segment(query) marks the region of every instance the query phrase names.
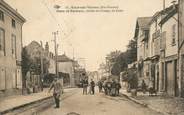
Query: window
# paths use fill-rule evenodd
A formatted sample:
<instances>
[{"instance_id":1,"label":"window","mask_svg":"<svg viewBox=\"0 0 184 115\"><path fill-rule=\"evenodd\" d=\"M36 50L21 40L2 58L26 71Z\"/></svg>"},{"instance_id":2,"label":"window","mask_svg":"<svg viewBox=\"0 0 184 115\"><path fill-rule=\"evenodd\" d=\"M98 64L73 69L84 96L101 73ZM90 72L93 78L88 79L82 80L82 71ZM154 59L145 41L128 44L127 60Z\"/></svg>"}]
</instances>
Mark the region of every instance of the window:
<instances>
[{"instance_id":1,"label":"window","mask_svg":"<svg viewBox=\"0 0 184 115\"><path fill-rule=\"evenodd\" d=\"M11 43L12 56L15 58L16 58L16 36L12 34Z\"/></svg>"},{"instance_id":2,"label":"window","mask_svg":"<svg viewBox=\"0 0 184 115\"><path fill-rule=\"evenodd\" d=\"M0 20L3 21L4 21L4 12L0 10Z\"/></svg>"},{"instance_id":3,"label":"window","mask_svg":"<svg viewBox=\"0 0 184 115\"><path fill-rule=\"evenodd\" d=\"M0 28L0 55L3 55L4 57L5 53L5 31L4 30Z\"/></svg>"},{"instance_id":4,"label":"window","mask_svg":"<svg viewBox=\"0 0 184 115\"><path fill-rule=\"evenodd\" d=\"M162 32L162 33L160 41L160 45L161 43L160 48L161 50L165 50L166 46L166 31Z\"/></svg>"},{"instance_id":5,"label":"window","mask_svg":"<svg viewBox=\"0 0 184 115\"><path fill-rule=\"evenodd\" d=\"M176 25L175 23L172 27L172 43L170 44L175 45L176 45Z\"/></svg>"},{"instance_id":6,"label":"window","mask_svg":"<svg viewBox=\"0 0 184 115\"><path fill-rule=\"evenodd\" d=\"M12 19L12 27L15 28L16 28L16 23L14 19Z\"/></svg>"}]
</instances>

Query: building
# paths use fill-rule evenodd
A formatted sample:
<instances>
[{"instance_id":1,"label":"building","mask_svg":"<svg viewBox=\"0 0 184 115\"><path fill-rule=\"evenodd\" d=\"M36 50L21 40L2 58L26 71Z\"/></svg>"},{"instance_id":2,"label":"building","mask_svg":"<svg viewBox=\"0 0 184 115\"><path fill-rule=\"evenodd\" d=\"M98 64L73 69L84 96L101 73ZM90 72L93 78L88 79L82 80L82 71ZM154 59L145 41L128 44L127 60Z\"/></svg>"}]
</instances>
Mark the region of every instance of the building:
<instances>
[{"instance_id":1,"label":"building","mask_svg":"<svg viewBox=\"0 0 184 115\"><path fill-rule=\"evenodd\" d=\"M92 72L88 72L88 80L91 81L92 80L96 83L100 80L99 75L97 71L90 71Z\"/></svg>"},{"instance_id":2,"label":"building","mask_svg":"<svg viewBox=\"0 0 184 115\"><path fill-rule=\"evenodd\" d=\"M57 60L58 58L58 71L60 76L63 77L63 85L65 86L69 86L74 87L75 85L74 69L74 60L71 59L64 54L62 55L58 55Z\"/></svg>"},{"instance_id":3,"label":"building","mask_svg":"<svg viewBox=\"0 0 184 115\"><path fill-rule=\"evenodd\" d=\"M184 66L184 25L183 27L184 23L184 0L178 0L179 4L179 10L178 17L179 17L178 21L179 25L178 23L179 31L179 37L178 35L179 40L177 41L179 41L178 45L179 61L179 95L180 97L184 97L184 70L183 72Z\"/></svg>"},{"instance_id":4,"label":"building","mask_svg":"<svg viewBox=\"0 0 184 115\"><path fill-rule=\"evenodd\" d=\"M75 68L75 73L74 71L75 76L74 74L75 80L75 85L81 87L82 85L82 80L84 80L86 76L83 75L86 75L86 70L83 68Z\"/></svg>"},{"instance_id":5,"label":"building","mask_svg":"<svg viewBox=\"0 0 184 115\"><path fill-rule=\"evenodd\" d=\"M152 17L141 17L137 19L137 21L135 33L135 37L137 40L137 50L138 70L138 74L139 80L140 82L143 78L146 83L148 86L149 82L153 82L154 86L154 89L159 92L162 93L166 94L170 96L178 96L179 94L179 87L178 70L178 66L177 62L178 58L178 32L177 34L178 28L177 29L178 24L177 19L178 19L177 8L178 6L174 4L169 7L165 9L155 13Z\"/></svg>"},{"instance_id":6,"label":"building","mask_svg":"<svg viewBox=\"0 0 184 115\"><path fill-rule=\"evenodd\" d=\"M25 19L19 13L6 3L2 0L0 0L0 97L4 97L4 96L17 94L21 93L22 85L22 77L21 62L22 42L22 27L25 22Z\"/></svg>"},{"instance_id":7,"label":"building","mask_svg":"<svg viewBox=\"0 0 184 115\"><path fill-rule=\"evenodd\" d=\"M158 11L160 12L156 12L153 16L152 19L149 24L150 24L150 31L149 36L150 36L148 41L149 43L149 56L150 62L149 69L150 73L149 71L150 80L154 83L154 86L153 86L155 90L159 91L159 77L161 72L160 71L160 52L161 54L160 50L160 46L161 34L161 29L159 25L160 20L161 22L162 16L162 11Z\"/></svg>"},{"instance_id":8,"label":"building","mask_svg":"<svg viewBox=\"0 0 184 115\"><path fill-rule=\"evenodd\" d=\"M149 66L150 63L149 58L149 38L150 26L149 24L152 18L153 17L139 17L137 20L136 25L135 34L134 36L136 40L137 38L137 59L138 63L137 61L138 68L137 66L138 70L139 84L140 85L142 80L145 80L146 84L150 83L149 82L150 76L149 71L150 73Z\"/></svg>"},{"instance_id":9,"label":"building","mask_svg":"<svg viewBox=\"0 0 184 115\"><path fill-rule=\"evenodd\" d=\"M162 31L162 36L160 46L162 54L162 60L161 65L164 69L162 76L160 76L160 91L165 92L167 95L172 96L179 96L179 85L178 66L178 20L178 13L177 6L174 5L170 7L171 9L162 19L159 24L161 25Z\"/></svg>"},{"instance_id":10,"label":"building","mask_svg":"<svg viewBox=\"0 0 184 115\"><path fill-rule=\"evenodd\" d=\"M49 46L48 42L46 42L45 46L44 57L48 59L46 60L50 60L49 61L48 74L56 74L56 68L55 63L56 65L55 61L55 58L53 53L51 51L50 53Z\"/></svg>"}]
</instances>

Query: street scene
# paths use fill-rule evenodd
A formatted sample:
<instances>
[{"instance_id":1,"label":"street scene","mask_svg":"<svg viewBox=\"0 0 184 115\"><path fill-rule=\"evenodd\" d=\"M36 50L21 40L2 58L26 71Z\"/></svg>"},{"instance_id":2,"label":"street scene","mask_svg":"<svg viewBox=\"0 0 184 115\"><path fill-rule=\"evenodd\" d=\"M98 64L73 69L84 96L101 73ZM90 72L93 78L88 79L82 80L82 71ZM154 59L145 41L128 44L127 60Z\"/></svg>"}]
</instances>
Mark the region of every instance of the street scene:
<instances>
[{"instance_id":1,"label":"street scene","mask_svg":"<svg viewBox=\"0 0 184 115\"><path fill-rule=\"evenodd\" d=\"M184 0L139 0L139 3L134 0L84 0L69 0L32 0L28 1L22 0L0 0L0 115L125 115L184 115L184 16Z\"/></svg>"}]
</instances>

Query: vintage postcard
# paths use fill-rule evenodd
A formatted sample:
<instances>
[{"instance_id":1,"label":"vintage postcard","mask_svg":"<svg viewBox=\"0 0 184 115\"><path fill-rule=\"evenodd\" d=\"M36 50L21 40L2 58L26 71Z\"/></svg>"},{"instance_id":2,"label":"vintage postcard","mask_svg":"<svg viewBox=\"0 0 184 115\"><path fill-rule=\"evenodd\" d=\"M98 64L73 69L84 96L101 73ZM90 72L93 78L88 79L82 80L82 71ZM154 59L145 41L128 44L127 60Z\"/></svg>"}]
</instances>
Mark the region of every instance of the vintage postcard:
<instances>
[{"instance_id":1,"label":"vintage postcard","mask_svg":"<svg viewBox=\"0 0 184 115\"><path fill-rule=\"evenodd\" d=\"M184 0L0 0L0 115L184 115L184 18Z\"/></svg>"}]
</instances>

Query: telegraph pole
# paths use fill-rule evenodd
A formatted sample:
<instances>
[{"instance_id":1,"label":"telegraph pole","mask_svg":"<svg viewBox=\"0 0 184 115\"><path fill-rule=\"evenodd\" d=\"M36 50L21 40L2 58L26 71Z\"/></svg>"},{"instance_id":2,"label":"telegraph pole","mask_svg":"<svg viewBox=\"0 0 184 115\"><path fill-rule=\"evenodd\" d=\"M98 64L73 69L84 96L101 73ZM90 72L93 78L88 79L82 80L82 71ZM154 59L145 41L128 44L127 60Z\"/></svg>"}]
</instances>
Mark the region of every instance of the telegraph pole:
<instances>
[{"instance_id":1,"label":"telegraph pole","mask_svg":"<svg viewBox=\"0 0 184 115\"><path fill-rule=\"evenodd\" d=\"M163 0L163 10L165 10L165 4L166 4L165 0Z\"/></svg>"},{"instance_id":2,"label":"telegraph pole","mask_svg":"<svg viewBox=\"0 0 184 115\"><path fill-rule=\"evenodd\" d=\"M58 31L54 32L53 33L54 37L54 41L55 51L55 70L57 78L58 76L58 63L57 60L58 62L57 56L58 58L58 48L56 38L58 34Z\"/></svg>"},{"instance_id":3,"label":"telegraph pole","mask_svg":"<svg viewBox=\"0 0 184 115\"><path fill-rule=\"evenodd\" d=\"M41 65L41 75L40 79L41 91L43 91L43 80L42 82L44 73L43 66L43 50L45 49L41 49L40 63ZM41 42L40 40L41 48L43 48L42 40Z\"/></svg>"}]
</instances>

